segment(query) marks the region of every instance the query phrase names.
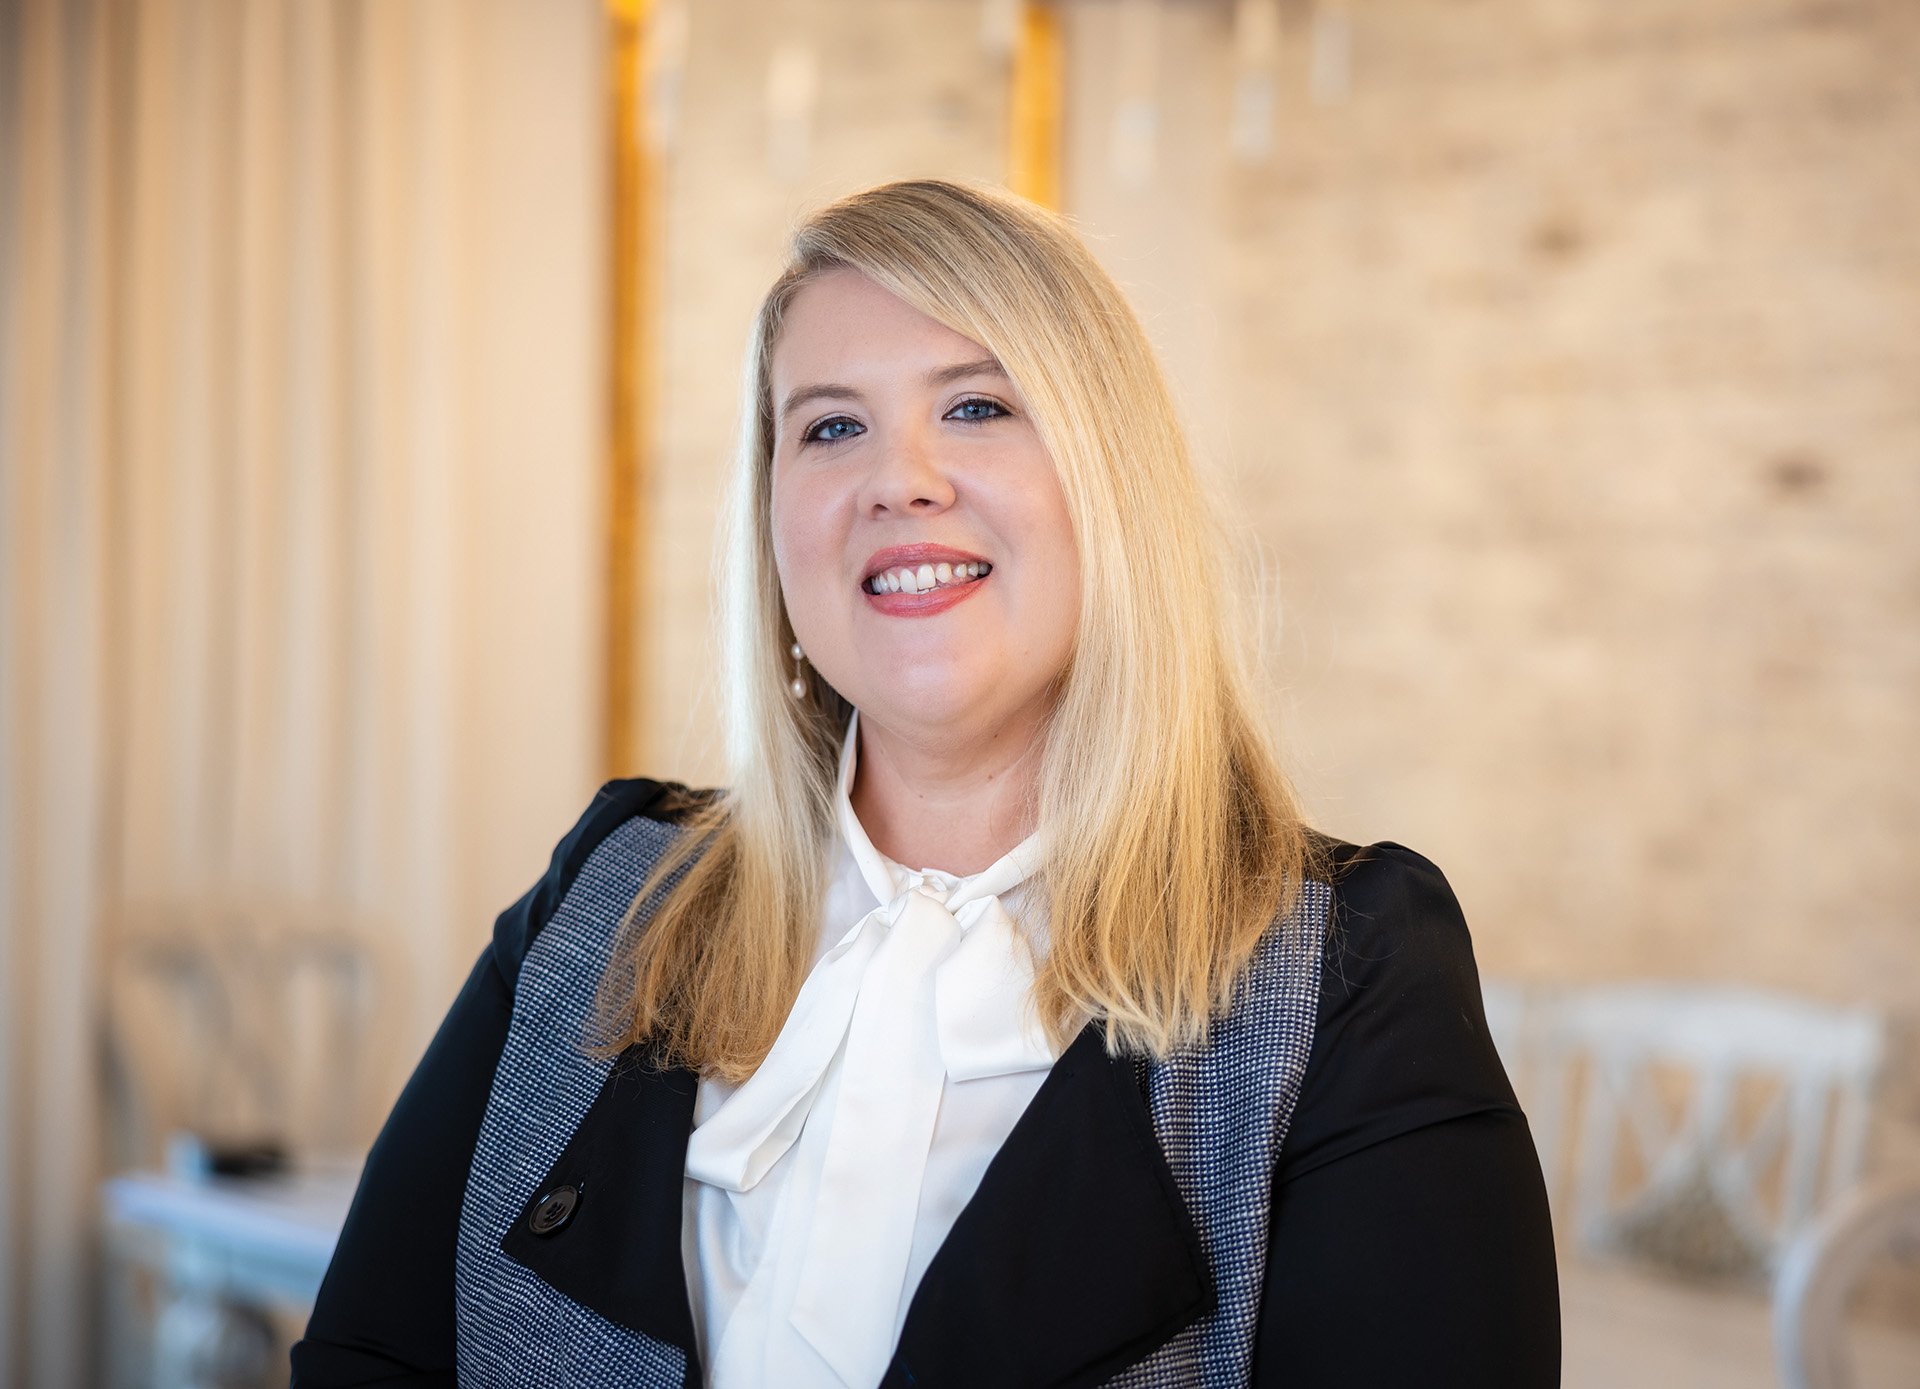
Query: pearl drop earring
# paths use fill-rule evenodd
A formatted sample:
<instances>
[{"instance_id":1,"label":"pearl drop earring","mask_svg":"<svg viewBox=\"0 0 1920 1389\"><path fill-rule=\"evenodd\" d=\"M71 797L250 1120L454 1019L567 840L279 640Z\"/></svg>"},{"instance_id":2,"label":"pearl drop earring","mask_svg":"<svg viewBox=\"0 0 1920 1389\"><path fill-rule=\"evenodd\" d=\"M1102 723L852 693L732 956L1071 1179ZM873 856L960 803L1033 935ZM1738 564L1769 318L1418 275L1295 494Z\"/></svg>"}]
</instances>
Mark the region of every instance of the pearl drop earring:
<instances>
[{"instance_id":1,"label":"pearl drop earring","mask_svg":"<svg viewBox=\"0 0 1920 1389\"><path fill-rule=\"evenodd\" d=\"M789 690L792 696L797 699L804 698L807 692L807 687L804 679L798 672L798 666L804 659L803 651L801 645L796 641L790 645L790 653L796 664L796 673L789 683Z\"/></svg>"}]
</instances>

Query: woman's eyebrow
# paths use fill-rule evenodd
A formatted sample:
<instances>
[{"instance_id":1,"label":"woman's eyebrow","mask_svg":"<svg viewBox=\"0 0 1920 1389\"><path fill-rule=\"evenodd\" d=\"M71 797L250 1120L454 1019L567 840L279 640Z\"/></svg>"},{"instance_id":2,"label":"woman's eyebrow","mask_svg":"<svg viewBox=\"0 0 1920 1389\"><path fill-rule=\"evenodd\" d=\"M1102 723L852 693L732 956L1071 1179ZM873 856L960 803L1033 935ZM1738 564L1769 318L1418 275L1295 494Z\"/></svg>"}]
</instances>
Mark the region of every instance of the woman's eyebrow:
<instances>
[{"instance_id":1,"label":"woman's eyebrow","mask_svg":"<svg viewBox=\"0 0 1920 1389\"><path fill-rule=\"evenodd\" d=\"M929 371L925 378L926 385L935 387L974 375L995 375L1005 379L1007 374L996 358L987 357L972 361L952 364ZM795 389L787 398L782 409L783 420L804 404L819 399L838 399L861 400L863 395L856 388L836 383L821 383Z\"/></svg>"}]
</instances>

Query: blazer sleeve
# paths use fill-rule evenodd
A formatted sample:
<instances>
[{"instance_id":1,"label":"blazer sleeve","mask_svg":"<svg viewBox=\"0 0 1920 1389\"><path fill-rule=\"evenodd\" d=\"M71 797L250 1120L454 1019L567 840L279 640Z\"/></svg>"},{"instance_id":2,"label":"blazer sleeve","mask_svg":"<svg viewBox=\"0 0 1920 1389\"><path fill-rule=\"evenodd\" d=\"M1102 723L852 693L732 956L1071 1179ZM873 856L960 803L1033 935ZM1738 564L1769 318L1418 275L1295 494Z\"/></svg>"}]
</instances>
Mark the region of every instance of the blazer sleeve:
<instances>
[{"instance_id":1,"label":"blazer sleeve","mask_svg":"<svg viewBox=\"0 0 1920 1389\"><path fill-rule=\"evenodd\" d=\"M1530 1131L1489 1035L1468 928L1442 871L1411 849L1384 842L1339 853L1315 1039L1273 1180L1266 1279L1252 1376L1256 1385L1408 1384L1536 1389L1559 1384L1561 1348L1557 1269L1543 1177Z\"/></svg>"},{"instance_id":2,"label":"blazer sleeve","mask_svg":"<svg viewBox=\"0 0 1920 1389\"><path fill-rule=\"evenodd\" d=\"M459 1217L474 1148L511 1017L514 985L528 946L556 909L581 866L606 835L626 819L652 810L676 784L629 778L607 783L555 848L544 875L496 919L494 931L374 1140L303 1337L290 1350L292 1389L343 1389L347 1386L455 1386L454 1264Z\"/></svg>"}]
</instances>

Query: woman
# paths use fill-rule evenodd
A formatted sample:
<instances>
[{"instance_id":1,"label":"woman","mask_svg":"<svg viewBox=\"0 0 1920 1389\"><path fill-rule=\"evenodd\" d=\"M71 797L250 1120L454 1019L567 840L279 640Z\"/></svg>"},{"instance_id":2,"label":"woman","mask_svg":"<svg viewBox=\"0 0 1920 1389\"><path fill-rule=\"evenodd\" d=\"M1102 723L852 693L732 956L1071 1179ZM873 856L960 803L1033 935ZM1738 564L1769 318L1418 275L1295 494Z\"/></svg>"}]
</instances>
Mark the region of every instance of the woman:
<instances>
[{"instance_id":1,"label":"woman","mask_svg":"<svg viewBox=\"0 0 1920 1389\"><path fill-rule=\"evenodd\" d=\"M1338 843L1307 828L1260 725L1231 610L1246 582L1226 560L1147 340L1120 292L1061 220L1000 192L926 179L869 188L808 218L756 321L725 554L728 790L629 779L604 786L528 894L508 910L376 1142L293 1370L296 1384L964 1385L1547 1385L1559 1379L1554 1251L1536 1152L1485 1027L1467 928L1442 875L1410 849Z\"/></svg>"}]
</instances>

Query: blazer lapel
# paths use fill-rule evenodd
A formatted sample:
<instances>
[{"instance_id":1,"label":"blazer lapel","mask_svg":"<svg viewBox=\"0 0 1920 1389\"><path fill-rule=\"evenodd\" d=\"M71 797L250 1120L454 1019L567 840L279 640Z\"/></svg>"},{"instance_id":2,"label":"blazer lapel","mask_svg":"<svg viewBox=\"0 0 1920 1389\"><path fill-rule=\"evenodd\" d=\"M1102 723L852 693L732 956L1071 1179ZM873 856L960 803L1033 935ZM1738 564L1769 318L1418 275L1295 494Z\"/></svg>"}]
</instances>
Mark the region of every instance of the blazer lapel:
<instances>
[{"instance_id":1,"label":"blazer lapel","mask_svg":"<svg viewBox=\"0 0 1920 1389\"><path fill-rule=\"evenodd\" d=\"M637 1045L616 1058L593 1105L501 1241L503 1253L570 1298L619 1325L683 1349L686 1357L685 1383L696 1387L701 1381L682 1253L682 1200L685 1156L697 1087L697 1076L687 1068L658 1069Z\"/></svg>"},{"instance_id":2,"label":"blazer lapel","mask_svg":"<svg viewBox=\"0 0 1920 1389\"><path fill-rule=\"evenodd\" d=\"M1089 1386L1144 1357L1212 1307L1213 1295L1201 1242L1153 1131L1132 1059L1108 1059L1098 1027L1088 1026L1055 1064L992 1163L917 1287L885 1386ZM701 1383L681 1245L684 1165L697 1082L687 1069L654 1070L636 1047L614 1063L595 1101L501 1242L502 1252L566 1296L621 1326L683 1349L689 1386Z\"/></svg>"},{"instance_id":3,"label":"blazer lapel","mask_svg":"<svg viewBox=\"0 0 1920 1389\"><path fill-rule=\"evenodd\" d=\"M1132 1057L1107 1058L1100 1028L1090 1024L1058 1060L986 1172L917 1288L884 1387L999 1386L1092 1386L1145 1357L1212 1308L1213 1291L1203 1246L1154 1132Z\"/></svg>"}]
</instances>

